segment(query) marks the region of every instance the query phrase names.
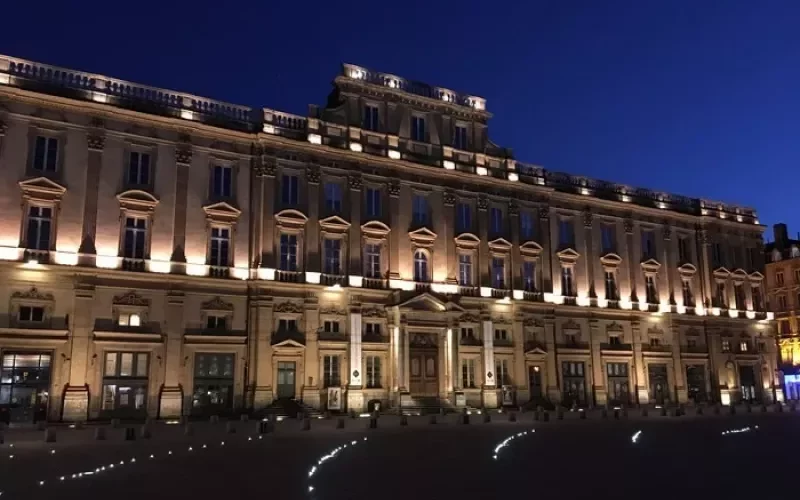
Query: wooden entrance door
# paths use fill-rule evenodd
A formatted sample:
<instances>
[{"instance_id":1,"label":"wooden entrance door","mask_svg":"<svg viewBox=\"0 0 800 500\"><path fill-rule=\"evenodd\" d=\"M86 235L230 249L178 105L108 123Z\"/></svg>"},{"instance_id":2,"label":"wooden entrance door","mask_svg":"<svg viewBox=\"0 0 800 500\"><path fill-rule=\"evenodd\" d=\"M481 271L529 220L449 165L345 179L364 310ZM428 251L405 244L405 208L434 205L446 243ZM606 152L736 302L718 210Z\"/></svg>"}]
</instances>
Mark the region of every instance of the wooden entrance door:
<instances>
[{"instance_id":1,"label":"wooden entrance door","mask_svg":"<svg viewBox=\"0 0 800 500\"><path fill-rule=\"evenodd\" d=\"M438 380L438 351L435 349L414 349L412 348L409 353L410 377L410 391L412 395L427 396L438 396L439 389Z\"/></svg>"},{"instance_id":2,"label":"wooden entrance door","mask_svg":"<svg viewBox=\"0 0 800 500\"><path fill-rule=\"evenodd\" d=\"M293 398L295 395L295 386L296 362L278 362L277 371L277 392L276 396L278 399L287 398Z\"/></svg>"}]
</instances>

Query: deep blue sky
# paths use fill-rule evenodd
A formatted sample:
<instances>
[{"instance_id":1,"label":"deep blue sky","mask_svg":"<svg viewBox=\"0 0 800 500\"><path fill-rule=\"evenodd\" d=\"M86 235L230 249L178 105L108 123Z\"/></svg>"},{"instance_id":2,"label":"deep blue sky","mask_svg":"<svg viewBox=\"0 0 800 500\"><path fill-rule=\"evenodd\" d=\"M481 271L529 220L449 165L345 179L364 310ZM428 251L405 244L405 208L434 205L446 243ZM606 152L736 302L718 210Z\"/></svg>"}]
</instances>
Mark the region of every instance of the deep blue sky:
<instances>
[{"instance_id":1,"label":"deep blue sky","mask_svg":"<svg viewBox=\"0 0 800 500\"><path fill-rule=\"evenodd\" d=\"M787 221L791 232L800 231L800 216L793 206L800 161L800 1L691 0L477 1L444 2L408 0L398 2L236 1L87 2L43 1L6 2L0 34L0 52L249 105L305 114L308 103L322 104L343 61L486 97L493 117L490 130L494 142L514 148L517 158L549 168L660 190L754 206L764 224Z\"/></svg>"}]
</instances>

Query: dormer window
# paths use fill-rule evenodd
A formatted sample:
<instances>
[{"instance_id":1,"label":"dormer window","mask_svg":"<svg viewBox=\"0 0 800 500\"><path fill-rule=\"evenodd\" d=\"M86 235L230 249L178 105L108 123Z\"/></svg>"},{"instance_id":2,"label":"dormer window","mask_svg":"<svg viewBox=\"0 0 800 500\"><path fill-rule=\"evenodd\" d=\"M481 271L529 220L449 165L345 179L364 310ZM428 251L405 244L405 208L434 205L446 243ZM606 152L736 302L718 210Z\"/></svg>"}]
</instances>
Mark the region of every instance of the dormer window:
<instances>
[{"instance_id":1,"label":"dormer window","mask_svg":"<svg viewBox=\"0 0 800 500\"><path fill-rule=\"evenodd\" d=\"M426 120L424 116L413 115L411 121L411 139L418 142L427 142L427 131Z\"/></svg>"},{"instance_id":2,"label":"dormer window","mask_svg":"<svg viewBox=\"0 0 800 500\"><path fill-rule=\"evenodd\" d=\"M465 150L468 149L468 139L467 126L462 124L457 124L454 128L453 146L457 149Z\"/></svg>"}]
</instances>

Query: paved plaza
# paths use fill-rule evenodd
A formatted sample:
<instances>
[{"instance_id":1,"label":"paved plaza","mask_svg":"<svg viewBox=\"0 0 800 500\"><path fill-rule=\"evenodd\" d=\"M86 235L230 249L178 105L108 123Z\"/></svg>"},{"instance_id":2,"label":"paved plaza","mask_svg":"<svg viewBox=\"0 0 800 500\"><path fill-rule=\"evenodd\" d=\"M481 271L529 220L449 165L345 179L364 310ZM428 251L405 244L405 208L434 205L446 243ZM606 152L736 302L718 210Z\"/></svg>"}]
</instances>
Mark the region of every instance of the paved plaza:
<instances>
[{"instance_id":1,"label":"paved plaza","mask_svg":"<svg viewBox=\"0 0 800 500\"><path fill-rule=\"evenodd\" d=\"M471 414L465 426L462 415L437 416L433 425L428 416L409 417L405 426L398 416L382 415L374 429L369 428L369 418L344 419L345 428L340 430L338 418L312 420L307 431L302 421L292 419L277 423L273 432L259 435L256 422L193 423L190 436L182 426L157 422L150 425L150 438L143 438L139 427L135 441L124 440L124 429L105 428L106 440L94 441L95 428L54 427L56 442L45 442L43 430L7 429L0 450L0 488L2 500L49 498L218 498L256 495L282 499L373 499L442 498L481 499L540 495L544 498L595 498L612 494L618 498L674 498L691 493L691 498L738 498L757 493L793 491L792 475L755 473L759 461L791 465L800 422L800 413L768 411L738 411L736 415L720 414L665 416L653 410L644 418L637 409L616 420L611 412L605 419L599 411L588 413L584 420L576 412L535 421L533 413L516 414L515 422L506 414L491 413L491 422L485 424L483 415Z\"/></svg>"}]
</instances>

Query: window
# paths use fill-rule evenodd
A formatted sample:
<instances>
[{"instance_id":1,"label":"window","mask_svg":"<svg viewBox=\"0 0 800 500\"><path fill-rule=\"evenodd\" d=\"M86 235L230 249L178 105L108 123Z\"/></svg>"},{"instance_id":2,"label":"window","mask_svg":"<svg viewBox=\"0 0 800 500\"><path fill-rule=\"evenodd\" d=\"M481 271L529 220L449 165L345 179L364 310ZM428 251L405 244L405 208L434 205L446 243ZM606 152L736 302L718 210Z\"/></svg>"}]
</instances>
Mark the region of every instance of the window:
<instances>
[{"instance_id":1,"label":"window","mask_svg":"<svg viewBox=\"0 0 800 500\"><path fill-rule=\"evenodd\" d=\"M657 347L661 346L661 342L660 338L656 337L651 337L649 340L649 345L652 347Z\"/></svg>"},{"instance_id":2,"label":"window","mask_svg":"<svg viewBox=\"0 0 800 500\"><path fill-rule=\"evenodd\" d=\"M379 110L377 106L370 104L366 104L364 107L364 112L362 128L366 130L373 131L379 131Z\"/></svg>"},{"instance_id":3,"label":"window","mask_svg":"<svg viewBox=\"0 0 800 500\"><path fill-rule=\"evenodd\" d=\"M232 197L232 181L233 169L229 166L222 166L218 165L213 167L212 178L212 196L216 198L228 198Z\"/></svg>"},{"instance_id":4,"label":"window","mask_svg":"<svg viewBox=\"0 0 800 500\"><path fill-rule=\"evenodd\" d=\"M381 388L381 358L378 356L366 356L366 388Z\"/></svg>"},{"instance_id":5,"label":"window","mask_svg":"<svg viewBox=\"0 0 800 500\"><path fill-rule=\"evenodd\" d=\"M712 245L712 262L714 267L718 267L722 266L724 261L724 257L723 253L722 246L719 242L714 242Z\"/></svg>"},{"instance_id":6,"label":"window","mask_svg":"<svg viewBox=\"0 0 800 500\"><path fill-rule=\"evenodd\" d=\"M339 356L327 355L323 359L323 367L324 371L323 376L323 385L325 388L330 387L337 387L341 385L340 380L340 360Z\"/></svg>"},{"instance_id":7,"label":"window","mask_svg":"<svg viewBox=\"0 0 800 500\"><path fill-rule=\"evenodd\" d=\"M24 306L20 306L18 313L18 320L21 322L44 322L44 307Z\"/></svg>"},{"instance_id":8,"label":"window","mask_svg":"<svg viewBox=\"0 0 800 500\"><path fill-rule=\"evenodd\" d=\"M561 218L559 221L559 244L562 248L574 246L574 236L573 225L571 219L565 218Z\"/></svg>"},{"instance_id":9,"label":"window","mask_svg":"<svg viewBox=\"0 0 800 500\"><path fill-rule=\"evenodd\" d=\"M419 194L414 194L412 202L412 218L414 224L423 225L428 223L428 201L425 195Z\"/></svg>"},{"instance_id":10,"label":"window","mask_svg":"<svg viewBox=\"0 0 800 500\"><path fill-rule=\"evenodd\" d=\"M646 299L649 304L658 304L658 292L656 282L656 277L653 275L648 275L645 277L646 285Z\"/></svg>"},{"instance_id":11,"label":"window","mask_svg":"<svg viewBox=\"0 0 800 500\"><path fill-rule=\"evenodd\" d=\"M365 327L364 333L364 337L377 338L382 338L381 331L381 325L378 323L366 323L364 329Z\"/></svg>"},{"instance_id":12,"label":"window","mask_svg":"<svg viewBox=\"0 0 800 500\"><path fill-rule=\"evenodd\" d=\"M503 329L495 329L494 332L494 340L499 341L505 341L509 340L507 330Z\"/></svg>"},{"instance_id":13,"label":"window","mask_svg":"<svg viewBox=\"0 0 800 500\"><path fill-rule=\"evenodd\" d=\"M656 253L655 232L650 230L642 230L641 239L642 237L642 253L643 259L653 259L656 257Z\"/></svg>"},{"instance_id":14,"label":"window","mask_svg":"<svg viewBox=\"0 0 800 500\"><path fill-rule=\"evenodd\" d=\"M691 287L691 282L688 280L682 280L682 286L683 306L694 306L694 302L693 295Z\"/></svg>"},{"instance_id":15,"label":"window","mask_svg":"<svg viewBox=\"0 0 800 500\"><path fill-rule=\"evenodd\" d=\"M715 298L717 307L723 308L727 307L726 292L726 286L724 282L716 282L716 294Z\"/></svg>"},{"instance_id":16,"label":"window","mask_svg":"<svg viewBox=\"0 0 800 500\"><path fill-rule=\"evenodd\" d=\"M475 371L475 359L462 359L462 384L463 388L476 388Z\"/></svg>"},{"instance_id":17,"label":"window","mask_svg":"<svg viewBox=\"0 0 800 500\"><path fill-rule=\"evenodd\" d=\"M565 340L565 344L570 345L577 345L578 343L578 335L575 333L565 333L564 336Z\"/></svg>"},{"instance_id":18,"label":"window","mask_svg":"<svg viewBox=\"0 0 800 500\"><path fill-rule=\"evenodd\" d=\"M511 379L508 360L504 359L498 359L495 363L495 372L497 384L501 386L504 385L511 385Z\"/></svg>"},{"instance_id":19,"label":"window","mask_svg":"<svg viewBox=\"0 0 800 500\"><path fill-rule=\"evenodd\" d=\"M497 207L492 207L490 210L490 229L492 234L498 234L502 233L503 229L503 210Z\"/></svg>"},{"instance_id":20,"label":"window","mask_svg":"<svg viewBox=\"0 0 800 500\"><path fill-rule=\"evenodd\" d=\"M341 273L340 261L341 259L341 239L324 239L324 267L323 272L326 274L330 274L337 275Z\"/></svg>"},{"instance_id":21,"label":"window","mask_svg":"<svg viewBox=\"0 0 800 500\"><path fill-rule=\"evenodd\" d=\"M282 203L286 205L296 205L299 201L299 178L295 175L284 174L282 178Z\"/></svg>"},{"instance_id":22,"label":"window","mask_svg":"<svg viewBox=\"0 0 800 500\"><path fill-rule=\"evenodd\" d=\"M520 235L522 239L527 241L535 239L535 232L534 219L532 213L528 211L521 211L520 214Z\"/></svg>"},{"instance_id":23,"label":"window","mask_svg":"<svg viewBox=\"0 0 800 500\"><path fill-rule=\"evenodd\" d=\"M731 344L730 340L726 339L723 339L721 343L722 352L726 353L731 351Z\"/></svg>"},{"instance_id":24,"label":"window","mask_svg":"<svg viewBox=\"0 0 800 500\"><path fill-rule=\"evenodd\" d=\"M523 261L522 269L522 273L523 287L524 291L531 292L536 292L536 265L534 261Z\"/></svg>"},{"instance_id":25,"label":"window","mask_svg":"<svg viewBox=\"0 0 800 500\"><path fill-rule=\"evenodd\" d=\"M411 125L411 139L415 141L422 142L427 142L427 136L426 121L424 117L420 116L412 116Z\"/></svg>"},{"instance_id":26,"label":"window","mask_svg":"<svg viewBox=\"0 0 800 500\"><path fill-rule=\"evenodd\" d=\"M735 305L736 309L741 311L746 309L746 299L743 284L737 282L734 286Z\"/></svg>"},{"instance_id":27,"label":"window","mask_svg":"<svg viewBox=\"0 0 800 500\"><path fill-rule=\"evenodd\" d=\"M297 271L297 235L282 234L280 238L280 269L284 271Z\"/></svg>"},{"instance_id":28,"label":"window","mask_svg":"<svg viewBox=\"0 0 800 500\"><path fill-rule=\"evenodd\" d=\"M365 267L366 265L365 274L367 278L381 278L381 264L380 260L381 256L381 247L377 244L367 244L365 247Z\"/></svg>"},{"instance_id":29,"label":"window","mask_svg":"<svg viewBox=\"0 0 800 500\"><path fill-rule=\"evenodd\" d=\"M750 351L750 342L745 340L739 342L739 352L744 353L746 353Z\"/></svg>"},{"instance_id":30,"label":"window","mask_svg":"<svg viewBox=\"0 0 800 500\"><path fill-rule=\"evenodd\" d=\"M607 363L607 373L609 377L628 377L628 363Z\"/></svg>"},{"instance_id":31,"label":"window","mask_svg":"<svg viewBox=\"0 0 800 500\"><path fill-rule=\"evenodd\" d=\"M603 254L616 253L616 242L615 227L610 224L602 224L601 227L601 250Z\"/></svg>"},{"instance_id":32,"label":"window","mask_svg":"<svg viewBox=\"0 0 800 500\"><path fill-rule=\"evenodd\" d=\"M51 137L37 136L34 147L33 168L36 170L46 172L54 172L57 170L58 150L58 139Z\"/></svg>"},{"instance_id":33,"label":"window","mask_svg":"<svg viewBox=\"0 0 800 500\"><path fill-rule=\"evenodd\" d=\"M678 239L678 245L679 259L680 263L687 263L691 262L691 258L690 237L682 235Z\"/></svg>"},{"instance_id":34,"label":"window","mask_svg":"<svg viewBox=\"0 0 800 500\"><path fill-rule=\"evenodd\" d=\"M226 267L230 265L229 255L230 245L230 228L213 227L211 228L210 255L209 264L212 266Z\"/></svg>"},{"instance_id":35,"label":"window","mask_svg":"<svg viewBox=\"0 0 800 500\"><path fill-rule=\"evenodd\" d=\"M209 314L206 319L206 328L209 330L227 330L227 317L223 315L219 315Z\"/></svg>"},{"instance_id":36,"label":"window","mask_svg":"<svg viewBox=\"0 0 800 500\"><path fill-rule=\"evenodd\" d=\"M368 218L376 219L380 218L382 214L381 205L381 190L376 188L367 188L366 193L366 210Z\"/></svg>"},{"instance_id":37,"label":"window","mask_svg":"<svg viewBox=\"0 0 800 500\"><path fill-rule=\"evenodd\" d=\"M758 268L759 257L759 253L757 248L752 247L747 249L748 269L750 270Z\"/></svg>"},{"instance_id":38,"label":"window","mask_svg":"<svg viewBox=\"0 0 800 500\"><path fill-rule=\"evenodd\" d=\"M687 347L692 348L694 348L698 346L698 343L696 338L694 337L688 337L687 340Z\"/></svg>"},{"instance_id":39,"label":"window","mask_svg":"<svg viewBox=\"0 0 800 500\"><path fill-rule=\"evenodd\" d=\"M192 407L198 409L211 407L222 408L231 408L233 403L234 367L234 354L205 354L199 353L195 355L194 368L194 389L192 401Z\"/></svg>"},{"instance_id":40,"label":"window","mask_svg":"<svg viewBox=\"0 0 800 500\"><path fill-rule=\"evenodd\" d=\"M137 186L145 186L150 184L150 155L147 153L132 151L129 155L129 160L127 181L129 185Z\"/></svg>"},{"instance_id":41,"label":"window","mask_svg":"<svg viewBox=\"0 0 800 500\"><path fill-rule=\"evenodd\" d=\"M340 324L338 321L334 321L326 320L323 325L323 331L327 333L337 334L340 333Z\"/></svg>"},{"instance_id":42,"label":"window","mask_svg":"<svg viewBox=\"0 0 800 500\"><path fill-rule=\"evenodd\" d=\"M124 377L148 377L148 369L149 353L135 352L106 352L105 357L104 376L117 378Z\"/></svg>"},{"instance_id":43,"label":"window","mask_svg":"<svg viewBox=\"0 0 800 500\"><path fill-rule=\"evenodd\" d=\"M52 222L52 208L48 207L30 206L28 214L26 241L26 249L50 250L50 245Z\"/></svg>"},{"instance_id":44,"label":"window","mask_svg":"<svg viewBox=\"0 0 800 500\"><path fill-rule=\"evenodd\" d=\"M134 313L120 313L117 321L119 326L126 326L139 327L142 323L140 314Z\"/></svg>"},{"instance_id":45,"label":"window","mask_svg":"<svg viewBox=\"0 0 800 500\"><path fill-rule=\"evenodd\" d=\"M145 247L147 231L147 222L145 218L135 217L126 217L123 251L123 258L141 259L145 259Z\"/></svg>"},{"instance_id":46,"label":"window","mask_svg":"<svg viewBox=\"0 0 800 500\"><path fill-rule=\"evenodd\" d=\"M342 206L342 188L340 184L332 182L324 184L325 206L329 212L337 213L341 212Z\"/></svg>"},{"instance_id":47,"label":"window","mask_svg":"<svg viewBox=\"0 0 800 500\"><path fill-rule=\"evenodd\" d=\"M617 288L616 286L615 271L605 271L605 298L608 300L618 300Z\"/></svg>"},{"instance_id":48,"label":"window","mask_svg":"<svg viewBox=\"0 0 800 500\"><path fill-rule=\"evenodd\" d=\"M575 296L573 273L572 267L564 266L561 273L562 289L561 294L564 296Z\"/></svg>"},{"instance_id":49,"label":"window","mask_svg":"<svg viewBox=\"0 0 800 500\"><path fill-rule=\"evenodd\" d=\"M472 256L469 254L459 254L459 284L463 286L472 286Z\"/></svg>"},{"instance_id":50,"label":"window","mask_svg":"<svg viewBox=\"0 0 800 500\"><path fill-rule=\"evenodd\" d=\"M786 295L778 295L778 310L781 311L785 311L787 308L787 300Z\"/></svg>"},{"instance_id":51,"label":"window","mask_svg":"<svg viewBox=\"0 0 800 500\"><path fill-rule=\"evenodd\" d=\"M471 218L472 212L471 206L467 203L458 203L456 208L457 224L457 232L469 232L472 227L472 222Z\"/></svg>"},{"instance_id":52,"label":"window","mask_svg":"<svg viewBox=\"0 0 800 500\"><path fill-rule=\"evenodd\" d=\"M584 362L566 362L562 362L562 374L566 377L584 377Z\"/></svg>"},{"instance_id":53,"label":"window","mask_svg":"<svg viewBox=\"0 0 800 500\"><path fill-rule=\"evenodd\" d=\"M783 286L784 284L784 276L782 271L778 272L776 272L775 276L776 280L776 284L779 286Z\"/></svg>"},{"instance_id":54,"label":"window","mask_svg":"<svg viewBox=\"0 0 800 500\"><path fill-rule=\"evenodd\" d=\"M419 250L414 253L414 280L418 282L423 282L428 281L428 259L427 254L423 251Z\"/></svg>"},{"instance_id":55,"label":"window","mask_svg":"<svg viewBox=\"0 0 800 500\"><path fill-rule=\"evenodd\" d=\"M492 287L497 289L501 289L505 288L505 259L496 257L492 259Z\"/></svg>"},{"instance_id":56,"label":"window","mask_svg":"<svg viewBox=\"0 0 800 500\"><path fill-rule=\"evenodd\" d=\"M474 331L472 328L466 327L462 327L461 330L461 339L464 340L474 340L475 338Z\"/></svg>"},{"instance_id":57,"label":"window","mask_svg":"<svg viewBox=\"0 0 800 500\"><path fill-rule=\"evenodd\" d=\"M467 133L467 127L464 125L456 125L454 129L454 135L453 146L457 149L465 150L468 148Z\"/></svg>"},{"instance_id":58,"label":"window","mask_svg":"<svg viewBox=\"0 0 800 500\"><path fill-rule=\"evenodd\" d=\"M618 346L622 344L620 335L609 335L609 344L613 346Z\"/></svg>"},{"instance_id":59,"label":"window","mask_svg":"<svg viewBox=\"0 0 800 500\"><path fill-rule=\"evenodd\" d=\"M753 310L759 312L763 310L763 305L761 291L760 287L755 285L751 284L751 291L753 307Z\"/></svg>"},{"instance_id":60,"label":"window","mask_svg":"<svg viewBox=\"0 0 800 500\"><path fill-rule=\"evenodd\" d=\"M278 330L285 332L293 332L298 331L297 323L297 319L288 319L282 318L284 319L279 319L278 326Z\"/></svg>"}]
</instances>

